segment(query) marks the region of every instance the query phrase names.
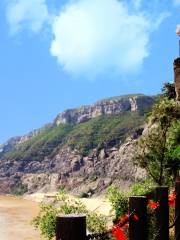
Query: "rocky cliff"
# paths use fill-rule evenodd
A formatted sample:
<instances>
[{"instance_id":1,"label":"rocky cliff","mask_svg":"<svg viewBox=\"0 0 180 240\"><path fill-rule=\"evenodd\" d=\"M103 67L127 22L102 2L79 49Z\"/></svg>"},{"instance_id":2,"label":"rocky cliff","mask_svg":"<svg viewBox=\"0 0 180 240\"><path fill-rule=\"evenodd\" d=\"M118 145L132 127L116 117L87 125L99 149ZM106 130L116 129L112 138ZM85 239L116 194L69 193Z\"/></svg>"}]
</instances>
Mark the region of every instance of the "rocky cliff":
<instances>
[{"instance_id":1,"label":"rocky cliff","mask_svg":"<svg viewBox=\"0 0 180 240\"><path fill-rule=\"evenodd\" d=\"M43 127L39 129L36 129L27 134L23 136L11 137L13 138L9 139L6 143L0 145L0 158L3 154L13 151L18 145L22 144L27 141L36 136L42 132L48 127L52 125L50 124L48 124Z\"/></svg>"},{"instance_id":2,"label":"rocky cliff","mask_svg":"<svg viewBox=\"0 0 180 240\"><path fill-rule=\"evenodd\" d=\"M143 111L148 108L152 106L154 99L151 97L145 96L140 94L136 96L132 95L121 97L116 97L109 99L100 101L92 105L88 106L83 106L80 108L67 110L59 114L56 118L54 123L57 125L62 124L68 123L69 124L75 124L84 122L96 117L103 116L101 115L109 114L113 115L123 113L129 111Z\"/></svg>"},{"instance_id":3,"label":"rocky cliff","mask_svg":"<svg viewBox=\"0 0 180 240\"><path fill-rule=\"evenodd\" d=\"M92 153L84 157L79 150L63 147L53 159L46 158L42 161L26 161L18 159L2 159L0 165L0 193L6 193L13 192L13 190L18 190L23 186L27 186L28 192L31 193L39 191L41 192L52 191L56 191L62 187L64 187L73 193L78 194L91 192L92 193L99 193L108 187L110 184L115 183L123 189L128 187L132 182L142 180L146 175L145 171L133 165L132 160L134 154L136 150L136 139L130 138L119 146L114 147L102 148L99 152L97 148L93 149Z\"/></svg>"},{"instance_id":4,"label":"rocky cliff","mask_svg":"<svg viewBox=\"0 0 180 240\"><path fill-rule=\"evenodd\" d=\"M42 191L53 191L63 187L73 192L80 193L85 192L96 193L100 192L112 183L120 184L124 187L129 185L132 182L144 178L146 173L141 169L134 167L132 160L136 147L137 138L142 134L145 123L145 117L144 112L152 106L155 98L140 95L136 96L130 96L118 97L101 101L93 105L65 111L57 116L53 123L22 137L13 138L0 147L0 192L5 193L24 190L29 192Z\"/></svg>"}]
</instances>

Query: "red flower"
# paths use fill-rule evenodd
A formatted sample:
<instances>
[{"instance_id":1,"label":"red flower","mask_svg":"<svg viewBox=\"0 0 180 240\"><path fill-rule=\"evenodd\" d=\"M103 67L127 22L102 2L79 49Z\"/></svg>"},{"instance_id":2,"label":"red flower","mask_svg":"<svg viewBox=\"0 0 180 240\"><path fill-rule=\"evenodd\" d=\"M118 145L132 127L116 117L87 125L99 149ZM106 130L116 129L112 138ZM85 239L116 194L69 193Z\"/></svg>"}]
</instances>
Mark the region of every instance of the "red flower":
<instances>
[{"instance_id":1,"label":"red flower","mask_svg":"<svg viewBox=\"0 0 180 240\"><path fill-rule=\"evenodd\" d=\"M116 226L112 228L112 233L116 240L126 240L126 239L123 232L120 228L121 227Z\"/></svg>"},{"instance_id":2,"label":"red flower","mask_svg":"<svg viewBox=\"0 0 180 240\"><path fill-rule=\"evenodd\" d=\"M119 220L118 224L120 224L126 221L127 219L128 221L129 216L127 214L125 215Z\"/></svg>"},{"instance_id":3,"label":"red flower","mask_svg":"<svg viewBox=\"0 0 180 240\"><path fill-rule=\"evenodd\" d=\"M136 214L134 214L133 218L135 221L139 221L139 216Z\"/></svg>"},{"instance_id":4,"label":"red flower","mask_svg":"<svg viewBox=\"0 0 180 240\"><path fill-rule=\"evenodd\" d=\"M122 227L124 229L128 227L128 224L126 223L125 222L128 220L129 216L128 215L124 215L117 223L116 226L121 225L122 224L124 225ZM126 224L123 224L123 223L124 223Z\"/></svg>"},{"instance_id":5,"label":"red flower","mask_svg":"<svg viewBox=\"0 0 180 240\"><path fill-rule=\"evenodd\" d=\"M176 194L175 193L171 193L173 194L169 196L169 206L175 206Z\"/></svg>"},{"instance_id":6,"label":"red flower","mask_svg":"<svg viewBox=\"0 0 180 240\"><path fill-rule=\"evenodd\" d=\"M160 206L159 202L156 202L156 203L151 200L150 201L149 199L148 204L152 209L155 209Z\"/></svg>"}]
</instances>

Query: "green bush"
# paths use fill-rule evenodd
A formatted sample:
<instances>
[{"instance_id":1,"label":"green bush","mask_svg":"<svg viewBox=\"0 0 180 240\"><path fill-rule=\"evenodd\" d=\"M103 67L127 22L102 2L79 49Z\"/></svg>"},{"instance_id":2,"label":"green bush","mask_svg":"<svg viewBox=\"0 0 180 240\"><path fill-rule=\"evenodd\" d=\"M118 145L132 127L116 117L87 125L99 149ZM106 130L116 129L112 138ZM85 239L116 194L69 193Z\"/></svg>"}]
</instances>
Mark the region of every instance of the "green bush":
<instances>
[{"instance_id":1,"label":"green bush","mask_svg":"<svg viewBox=\"0 0 180 240\"><path fill-rule=\"evenodd\" d=\"M144 182L135 183L131 185L131 195L136 196L142 196L150 194L153 190L156 185L152 180L146 179L148 180L142 181Z\"/></svg>"},{"instance_id":2,"label":"green bush","mask_svg":"<svg viewBox=\"0 0 180 240\"><path fill-rule=\"evenodd\" d=\"M151 180L147 180L145 181L140 183L136 183L132 185L130 191L128 192L124 192L120 191L117 187L111 186L108 189L108 196L109 200L111 203L112 207L115 212L115 217L114 222L118 221L123 215L128 213L128 200L130 196L143 196L147 195L151 193L154 187L154 182L150 181Z\"/></svg>"},{"instance_id":3,"label":"green bush","mask_svg":"<svg viewBox=\"0 0 180 240\"><path fill-rule=\"evenodd\" d=\"M106 230L107 230L106 222L106 218L102 215L98 215L98 214L94 212L88 211L83 203L78 199L71 198L68 196L62 191L62 192L58 193L55 200L53 204L49 205L45 204L42 204L38 216L35 217L32 222L33 225L40 230L42 236L46 239L51 240L55 235L55 224L56 216L59 214L85 214L87 218L87 227L90 232L102 232Z\"/></svg>"},{"instance_id":4,"label":"green bush","mask_svg":"<svg viewBox=\"0 0 180 240\"><path fill-rule=\"evenodd\" d=\"M26 185L20 184L20 185L16 187L11 190L10 194L17 196L21 196L25 194L28 190L28 186Z\"/></svg>"},{"instance_id":5,"label":"green bush","mask_svg":"<svg viewBox=\"0 0 180 240\"><path fill-rule=\"evenodd\" d=\"M33 219L32 223L34 226L36 228L40 230L42 236L49 240L53 238L55 235L55 230L56 216L58 213L57 209L54 206L45 204L41 204L40 208L40 212L39 212L38 216Z\"/></svg>"},{"instance_id":6,"label":"green bush","mask_svg":"<svg viewBox=\"0 0 180 240\"><path fill-rule=\"evenodd\" d=\"M117 188L113 186L110 186L108 189L108 196L109 200L111 203L112 207L115 212L115 217L114 222L117 222L122 216L128 212L128 200L129 194L127 193L122 192Z\"/></svg>"},{"instance_id":7,"label":"green bush","mask_svg":"<svg viewBox=\"0 0 180 240\"><path fill-rule=\"evenodd\" d=\"M138 141L136 153L134 157L134 163L141 167L145 169L148 174L159 186L166 185L172 183L171 179L176 178L178 170L180 169L180 163L178 153L178 149L176 152L176 147L180 146L179 145L180 127L180 107L178 103L172 99L170 100L167 98L162 98L158 103L153 106L151 114L149 117L148 126L145 133L142 135Z\"/></svg>"}]
</instances>

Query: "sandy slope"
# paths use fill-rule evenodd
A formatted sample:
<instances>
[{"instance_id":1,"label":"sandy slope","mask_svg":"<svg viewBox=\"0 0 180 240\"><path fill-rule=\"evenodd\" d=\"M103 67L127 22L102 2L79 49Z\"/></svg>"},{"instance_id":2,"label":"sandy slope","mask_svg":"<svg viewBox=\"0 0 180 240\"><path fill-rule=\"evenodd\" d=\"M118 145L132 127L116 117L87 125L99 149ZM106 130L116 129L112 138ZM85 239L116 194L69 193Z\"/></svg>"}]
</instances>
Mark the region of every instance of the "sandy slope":
<instances>
[{"instance_id":1,"label":"sandy slope","mask_svg":"<svg viewBox=\"0 0 180 240\"><path fill-rule=\"evenodd\" d=\"M109 201L107 199L103 198L80 198L80 199L86 206L88 210L95 211L106 216L109 216L110 214L111 209L111 205ZM30 195L29 195L25 197L26 199L37 202L41 202L50 200L55 198L56 193L35 193Z\"/></svg>"},{"instance_id":2,"label":"sandy slope","mask_svg":"<svg viewBox=\"0 0 180 240\"><path fill-rule=\"evenodd\" d=\"M0 239L3 240L40 240L40 235L38 232L34 230L33 226L29 225L33 217L36 216L39 210L38 204L33 202L29 201L19 198L8 196L0 196Z\"/></svg>"}]
</instances>

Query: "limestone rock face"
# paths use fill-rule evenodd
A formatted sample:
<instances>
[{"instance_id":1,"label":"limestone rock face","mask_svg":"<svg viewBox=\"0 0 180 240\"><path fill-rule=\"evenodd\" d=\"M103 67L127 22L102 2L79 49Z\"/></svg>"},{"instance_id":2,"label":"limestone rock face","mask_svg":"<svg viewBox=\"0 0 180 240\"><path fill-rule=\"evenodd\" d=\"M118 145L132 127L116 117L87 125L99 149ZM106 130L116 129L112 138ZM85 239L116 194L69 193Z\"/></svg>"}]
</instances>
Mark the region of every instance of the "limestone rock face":
<instances>
[{"instance_id":1,"label":"limestone rock face","mask_svg":"<svg viewBox=\"0 0 180 240\"><path fill-rule=\"evenodd\" d=\"M7 152L9 152L14 149L20 144L25 142L36 136L40 133L48 126L50 126L50 124L48 124L43 127L39 129L36 129L25 135L21 136L14 137L10 139L5 143L0 145L0 158L2 153L3 154Z\"/></svg>"},{"instance_id":2,"label":"limestone rock face","mask_svg":"<svg viewBox=\"0 0 180 240\"><path fill-rule=\"evenodd\" d=\"M63 124L67 123L74 124L81 123L102 115L109 114L113 115L118 114L129 111L142 111L152 106L154 99L153 97L143 96L136 96L132 97L123 97L119 99L109 100L102 101L92 105L88 106L84 106L78 109L73 109L67 110L59 114L54 121L55 125Z\"/></svg>"},{"instance_id":3,"label":"limestone rock face","mask_svg":"<svg viewBox=\"0 0 180 240\"><path fill-rule=\"evenodd\" d=\"M18 151L21 143L26 146L25 142L41 133L46 132L45 127L41 128L21 137L12 138L4 144L0 146L0 193L7 193L23 185L27 185L29 193L40 191L57 191L61 186L74 193L81 193L89 188L97 193L102 191L112 183L116 182L121 185L122 189L131 183L143 179L147 174L140 168L135 167L132 160L136 150L136 143L138 139L142 134L144 126L142 121L132 132L129 126L118 129L118 134L124 138L120 139L114 139L110 142L105 142L101 145L92 145L85 154L75 145L64 142L63 144L59 143L56 149L53 154L43 155L43 158L38 158L42 155L40 147L37 151L32 152L34 155L30 154L23 158L22 155L8 155L9 152ZM98 102L93 105L65 111L57 116L53 124L49 124L51 129L61 124L79 124L87 121L93 118L107 114L114 115L124 113L128 111L143 111L151 107L155 98L142 95L115 98ZM42 145L47 147L46 143ZM29 150L31 151L31 144Z\"/></svg>"},{"instance_id":4,"label":"limestone rock face","mask_svg":"<svg viewBox=\"0 0 180 240\"><path fill-rule=\"evenodd\" d=\"M51 159L45 159L42 161L23 161L2 159L0 162L0 193L8 193L15 187L21 183L28 186L28 192L31 193L39 191L42 192L57 191L60 187L64 186L67 190L77 194L90 188L94 189L93 191L97 193L102 191L115 181L122 184L121 188L124 189L124 186L128 187L132 182L141 180L146 177L146 172L142 169L134 166L132 160L136 150L136 145L137 139L132 137L132 139L128 139L125 143L117 147L107 147L99 150L95 148L92 153L87 156L83 156L77 149L72 150L68 147L63 148Z\"/></svg>"},{"instance_id":5,"label":"limestone rock face","mask_svg":"<svg viewBox=\"0 0 180 240\"><path fill-rule=\"evenodd\" d=\"M178 58L174 60L174 80L175 84L176 96L176 100L179 101L180 101L180 58Z\"/></svg>"}]
</instances>

